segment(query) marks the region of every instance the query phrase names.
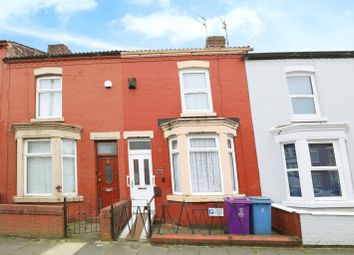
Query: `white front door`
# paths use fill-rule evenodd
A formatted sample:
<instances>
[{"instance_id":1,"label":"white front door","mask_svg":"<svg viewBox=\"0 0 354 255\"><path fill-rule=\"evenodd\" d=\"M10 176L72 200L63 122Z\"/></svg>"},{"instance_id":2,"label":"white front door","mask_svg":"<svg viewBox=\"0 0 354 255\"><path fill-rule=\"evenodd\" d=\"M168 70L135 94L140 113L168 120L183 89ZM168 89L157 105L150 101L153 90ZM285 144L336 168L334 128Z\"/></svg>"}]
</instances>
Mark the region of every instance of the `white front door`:
<instances>
[{"instance_id":1,"label":"white front door","mask_svg":"<svg viewBox=\"0 0 354 255\"><path fill-rule=\"evenodd\" d=\"M152 165L150 145L150 141L138 140L130 140L129 143L129 169L130 189L132 202L133 212L136 212L138 206L142 211L146 205L150 202L150 207L152 211L155 211L155 204L153 199L155 182L154 177L152 174ZM141 143L148 143L144 145Z\"/></svg>"}]
</instances>

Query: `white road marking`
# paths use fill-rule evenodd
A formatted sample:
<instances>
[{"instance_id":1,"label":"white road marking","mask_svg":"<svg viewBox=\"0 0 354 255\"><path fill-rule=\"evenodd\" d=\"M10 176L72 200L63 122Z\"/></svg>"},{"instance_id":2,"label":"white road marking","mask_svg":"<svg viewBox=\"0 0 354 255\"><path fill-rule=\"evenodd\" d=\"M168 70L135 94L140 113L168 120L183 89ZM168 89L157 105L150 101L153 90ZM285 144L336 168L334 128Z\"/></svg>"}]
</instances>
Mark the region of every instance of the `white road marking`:
<instances>
[{"instance_id":1,"label":"white road marking","mask_svg":"<svg viewBox=\"0 0 354 255\"><path fill-rule=\"evenodd\" d=\"M42 253L40 254L43 255L71 255L73 254L83 247L87 243L79 243L69 242L66 242L56 245L53 247Z\"/></svg>"}]
</instances>

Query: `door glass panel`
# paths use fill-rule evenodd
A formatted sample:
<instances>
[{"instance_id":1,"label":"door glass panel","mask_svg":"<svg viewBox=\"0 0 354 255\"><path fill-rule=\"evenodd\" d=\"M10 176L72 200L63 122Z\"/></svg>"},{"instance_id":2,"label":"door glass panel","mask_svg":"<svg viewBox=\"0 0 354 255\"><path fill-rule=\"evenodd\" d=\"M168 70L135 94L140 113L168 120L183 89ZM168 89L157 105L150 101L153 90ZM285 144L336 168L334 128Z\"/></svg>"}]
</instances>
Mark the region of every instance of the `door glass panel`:
<instances>
[{"instance_id":1,"label":"door glass panel","mask_svg":"<svg viewBox=\"0 0 354 255\"><path fill-rule=\"evenodd\" d=\"M138 159L134 159L133 161L134 175L134 184L136 185L140 185L140 181L139 168L139 161Z\"/></svg>"},{"instance_id":2,"label":"door glass panel","mask_svg":"<svg viewBox=\"0 0 354 255\"><path fill-rule=\"evenodd\" d=\"M106 166L106 181L104 181L108 184L111 184L113 180L112 169L112 167L110 163L107 163Z\"/></svg>"},{"instance_id":3,"label":"door glass panel","mask_svg":"<svg viewBox=\"0 0 354 255\"><path fill-rule=\"evenodd\" d=\"M129 144L129 149L132 150L150 150L151 146L150 145L150 141L130 141Z\"/></svg>"},{"instance_id":4,"label":"door glass panel","mask_svg":"<svg viewBox=\"0 0 354 255\"><path fill-rule=\"evenodd\" d=\"M150 172L149 165L149 161L148 159L144 159L144 171L145 181L145 185L150 185Z\"/></svg>"},{"instance_id":5,"label":"door glass panel","mask_svg":"<svg viewBox=\"0 0 354 255\"><path fill-rule=\"evenodd\" d=\"M98 143L97 144L97 154L100 155L117 155L117 146L116 142L100 142Z\"/></svg>"}]
</instances>

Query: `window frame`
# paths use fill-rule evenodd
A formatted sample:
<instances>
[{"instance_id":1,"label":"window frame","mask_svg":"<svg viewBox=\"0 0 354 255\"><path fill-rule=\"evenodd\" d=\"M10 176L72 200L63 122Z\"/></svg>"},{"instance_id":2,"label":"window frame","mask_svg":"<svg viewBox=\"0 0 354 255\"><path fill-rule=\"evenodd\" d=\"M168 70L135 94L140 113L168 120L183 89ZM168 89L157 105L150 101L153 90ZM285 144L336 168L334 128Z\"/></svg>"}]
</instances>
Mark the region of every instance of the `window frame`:
<instances>
[{"instance_id":1,"label":"window frame","mask_svg":"<svg viewBox=\"0 0 354 255\"><path fill-rule=\"evenodd\" d=\"M233 161L234 169L231 169L231 165L229 170L234 172L234 181L233 179L231 183L232 187L232 190L234 194L239 194L238 178L237 173L238 173L237 168L236 154L234 142L234 138L230 136L228 136L227 139L227 146L228 156L229 158L229 153L232 153L232 158L231 160ZM235 186L236 190L233 189L233 181L235 182ZM228 141L230 141L231 147L230 149L228 146ZM231 176L232 178L232 174L231 172Z\"/></svg>"},{"instance_id":2,"label":"window frame","mask_svg":"<svg viewBox=\"0 0 354 255\"><path fill-rule=\"evenodd\" d=\"M223 171L222 169L221 156L219 137L218 135L199 135L193 134L195 135L188 135L187 138L187 148L188 168L189 179L190 183L191 195L224 195L225 193ZM193 187L191 170L190 161L190 152L194 152L193 151L213 152L217 151L218 155L219 167L220 173L221 191L219 192L193 192ZM211 138L215 139L216 144L216 148L215 149L203 148L199 148L194 150L192 149L191 151L191 142L189 141L194 138L201 138L206 139Z\"/></svg>"},{"instance_id":3,"label":"window frame","mask_svg":"<svg viewBox=\"0 0 354 255\"><path fill-rule=\"evenodd\" d=\"M342 156L338 147L339 145L337 139L305 139L304 146L299 147L298 140L291 140L281 143L281 149L282 155L283 167L285 174L285 181L287 193L287 197L289 201L323 202L328 201L342 201L347 199L346 190L346 184L344 181L344 175L341 163L342 159ZM339 179L342 195L340 196L315 197L312 179L312 175L311 174L313 170L322 170L333 171L337 170L338 172ZM328 166L312 167L311 160L309 144L329 144L329 143L333 145L334 154L336 162L336 166ZM287 175L287 171L298 171L299 173L300 184L302 196L298 197L290 196L289 184ZM294 144L297 157L298 168L295 170L294 169L288 170L286 164L284 146L288 144ZM307 178L302 178L305 176Z\"/></svg>"},{"instance_id":4,"label":"window frame","mask_svg":"<svg viewBox=\"0 0 354 255\"><path fill-rule=\"evenodd\" d=\"M175 191L175 184L174 179L175 181L174 174L173 156L173 154L177 154L180 156L179 146L178 141L176 137L172 137L174 138L169 138L169 144L170 154L169 152L170 160L171 180L172 186L172 194L181 195L183 194L183 190L182 185L183 181L182 177L182 173L181 174L181 191L179 192ZM173 141L176 141L177 143L177 149L173 149L172 146ZM180 172L181 170L181 161L179 156Z\"/></svg>"},{"instance_id":5,"label":"window frame","mask_svg":"<svg viewBox=\"0 0 354 255\"><path fill-rule=\"evenodd\" d=\"M288 200L303 200L304 198L304 191L303 186L302 179L300 174L299 159L297 151L298 151L296 141L288 141L286 142L281 144L281 148L283 167L284 171L285 175L284 174L285 179L287 194ZM288 176L288 172L294 172L292 171L296 171L299 173L299 177L301 192L301 196L291 196L290 194L290 190ZM286 163L286 158L284 145L294 144L297 158L297 168L294 168L288 169Z\"/></svg>"},{"instance_id":6,"label":"window frame","mask_svg":"<svg viewBox=\"0 0 354 255\"><path fill-rule=\"evenodd\" d=\"M203 68L191 68L189 69L183 69L179 70L180 90L181 97L182 113L185 114L210 113L213 113L213 108L212 93L211 89L210 76L209 69ZM185 95L188 94L196 94L198 93L206 93L208 98L209 109L205 109L191 110L186 109ZM187 91L184 87L184 82L183 75L186 74L192 74L195 73L202 73L205 75L206 81L206 88L204 89L187 89Z\"/></svg>"},{"instance_id":7,"label":"window frame","mask_svg":"<svg viewBox=\"0 0 354 255\"><path fill-rule=\"evenodd\" d=\"M341 200L345 200L346 198L346 192L344 178L342 169L341 164L342 159L338 147L336 140L313 140L309 139L308 141L307 139L307 152L309 156L308 169L310 177L311 189L313 193L314 200L317 201L322 201ZM316 197L314 193L312 178L312 171L322 171L320 170L327 171L337 171L338 173L339 180L341 191L341 196ZM336 166L312 166L310 153L310 149L309 145L311 144L332 144L333 148L334 155L336 163Z\"/></svg>"},{"instance_id":8,"label":"window frame","mask_svg":"<svg viewBox=\"0 0 354 255\"><path fill-rule=\"evenodd\" d=\"M62 192L61 192L63 196L74 196L78 195L78 184L77 165L77 141L73 139L61 139L61 169L62 187ZM75 192L64 193L64 157L67 157L74 158L75 162L74 167L75 165ZM63 150L63 140L72 141L74 142L74 149L75 155L64 155Z\"/></svg>"},{"instance_id":9,"label":"window frame","mask_svg":"<svg viewBox=\"0 0 354 255\"><path fill-rule=\"evenodd\" d=\"M24 189L24 194L25 196L38 197L53 196L54 194L54 186L55 184L53 182L54 178L53 159L53 148L51 139L26 139L24 142L24 181L23 185ZM50 156L51 160L52 182L51 193L28 193L28 187L27 183L28 169L27 159L29 155L28 150L28 142L50 142L50 153L35 153L34 157L43 157L48 158Z\"/></svg>"},{"instance_id":10,"label":"window frame","mask_svg":"<svg viewBox=\"0 0 354 255\"><path fill-rule=\"evenodd\" d=\"M287 72L286 75L286 81L289 99L291 110L292 115L292 119L296 121L305 120L321 119L321 114L318 96L317 84L316 77L314 72L297 71L293 71L291 72ZM313 94L311 95L303 95L299 94L295 95L291 95L289 90L288 77L308 77L310 78L311 86ZM293 106L292 99L313 99L314 102L315 114L296 114L295 115Z\"/></svg>"},{"instance_id":11,"label":"window frame","mask_svg":"<svg viewBox=\"0 0 354 255\"><path fill-rule=\"evenodd\" d=\"M36 80L36 118L39 119L51 119L62 118L63 116L63 104L61 106L61 115L55 116L56 115L50 116L40 116L39 113L40 100L39 95L42 93L56 93L60 92L61 94L61 99L63 103L63 95L62 89L63 91L62 82L62 76L58 75L47 75L45 76L37 77ZM41 90L39 87L41 79L42 80L49 80L56 79L59 78L60 82L60 89L49 89Z\"/></svg>"}]
</instances>

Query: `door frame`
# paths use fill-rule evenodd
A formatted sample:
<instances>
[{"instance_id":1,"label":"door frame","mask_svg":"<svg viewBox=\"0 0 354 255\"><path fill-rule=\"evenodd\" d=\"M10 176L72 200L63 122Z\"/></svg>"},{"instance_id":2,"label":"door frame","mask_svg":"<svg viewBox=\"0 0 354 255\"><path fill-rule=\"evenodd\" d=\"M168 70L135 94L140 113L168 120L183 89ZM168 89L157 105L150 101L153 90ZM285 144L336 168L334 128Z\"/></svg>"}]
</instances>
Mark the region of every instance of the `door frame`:
<instances>
[{"instance_id":1,"label":"door frame","mask_svg":"<svg viewBox=\"0 0 354 255\"><path fill-rule=\"evenodd\" d=\"M134 189L135 184L133 182L133 178L130 177L134 175L133 168L133 160L135 156L138 158L143 157L141 158L146 158L149 160L150 176L150 183L149 187L152 187L153 190L151 195L153 196L154 194L154 188L156 185L155 181L155 177L153 173L152 154L151 143L151 139L149 138L130 138L127 140L128 144L128 171L127 182L129 189L131 199L133 199L133 195ZM130 148L130 142L132 141L142 141L149 142L150 144L150 149L132 150ZM151 197L147 197L147 203L150 201ZM152 202L154 208L154 198ZM145 178L144 181L144 186L147 187L145 184ZM140 171L139 174L140 176Z\"/></svg>"},{"instance_id":2,"label":"door frame","mask_svg":"<svg viewBox=\"0 0 354 255\"><path fill-rule=\"evenodd\" d=\"M118 145L117 140L95 140L95 155L96 167L95 171L96 179L96 195L97 203L99 203L99 208L102 209L101 206L102 206L101 193L99 186L99 181L98 183L99 175L98 177L99 169L99 159L102 158L106 158L110 157L112 158L116 158L117 164L117 175L118 181L117 179L118 185L118 192L117 199L120 199L119 170L119 166L118 149ZM116 154L99 154L98 151L98 143L115 143L116 147Z\"/></svg>"}]
</instances>

